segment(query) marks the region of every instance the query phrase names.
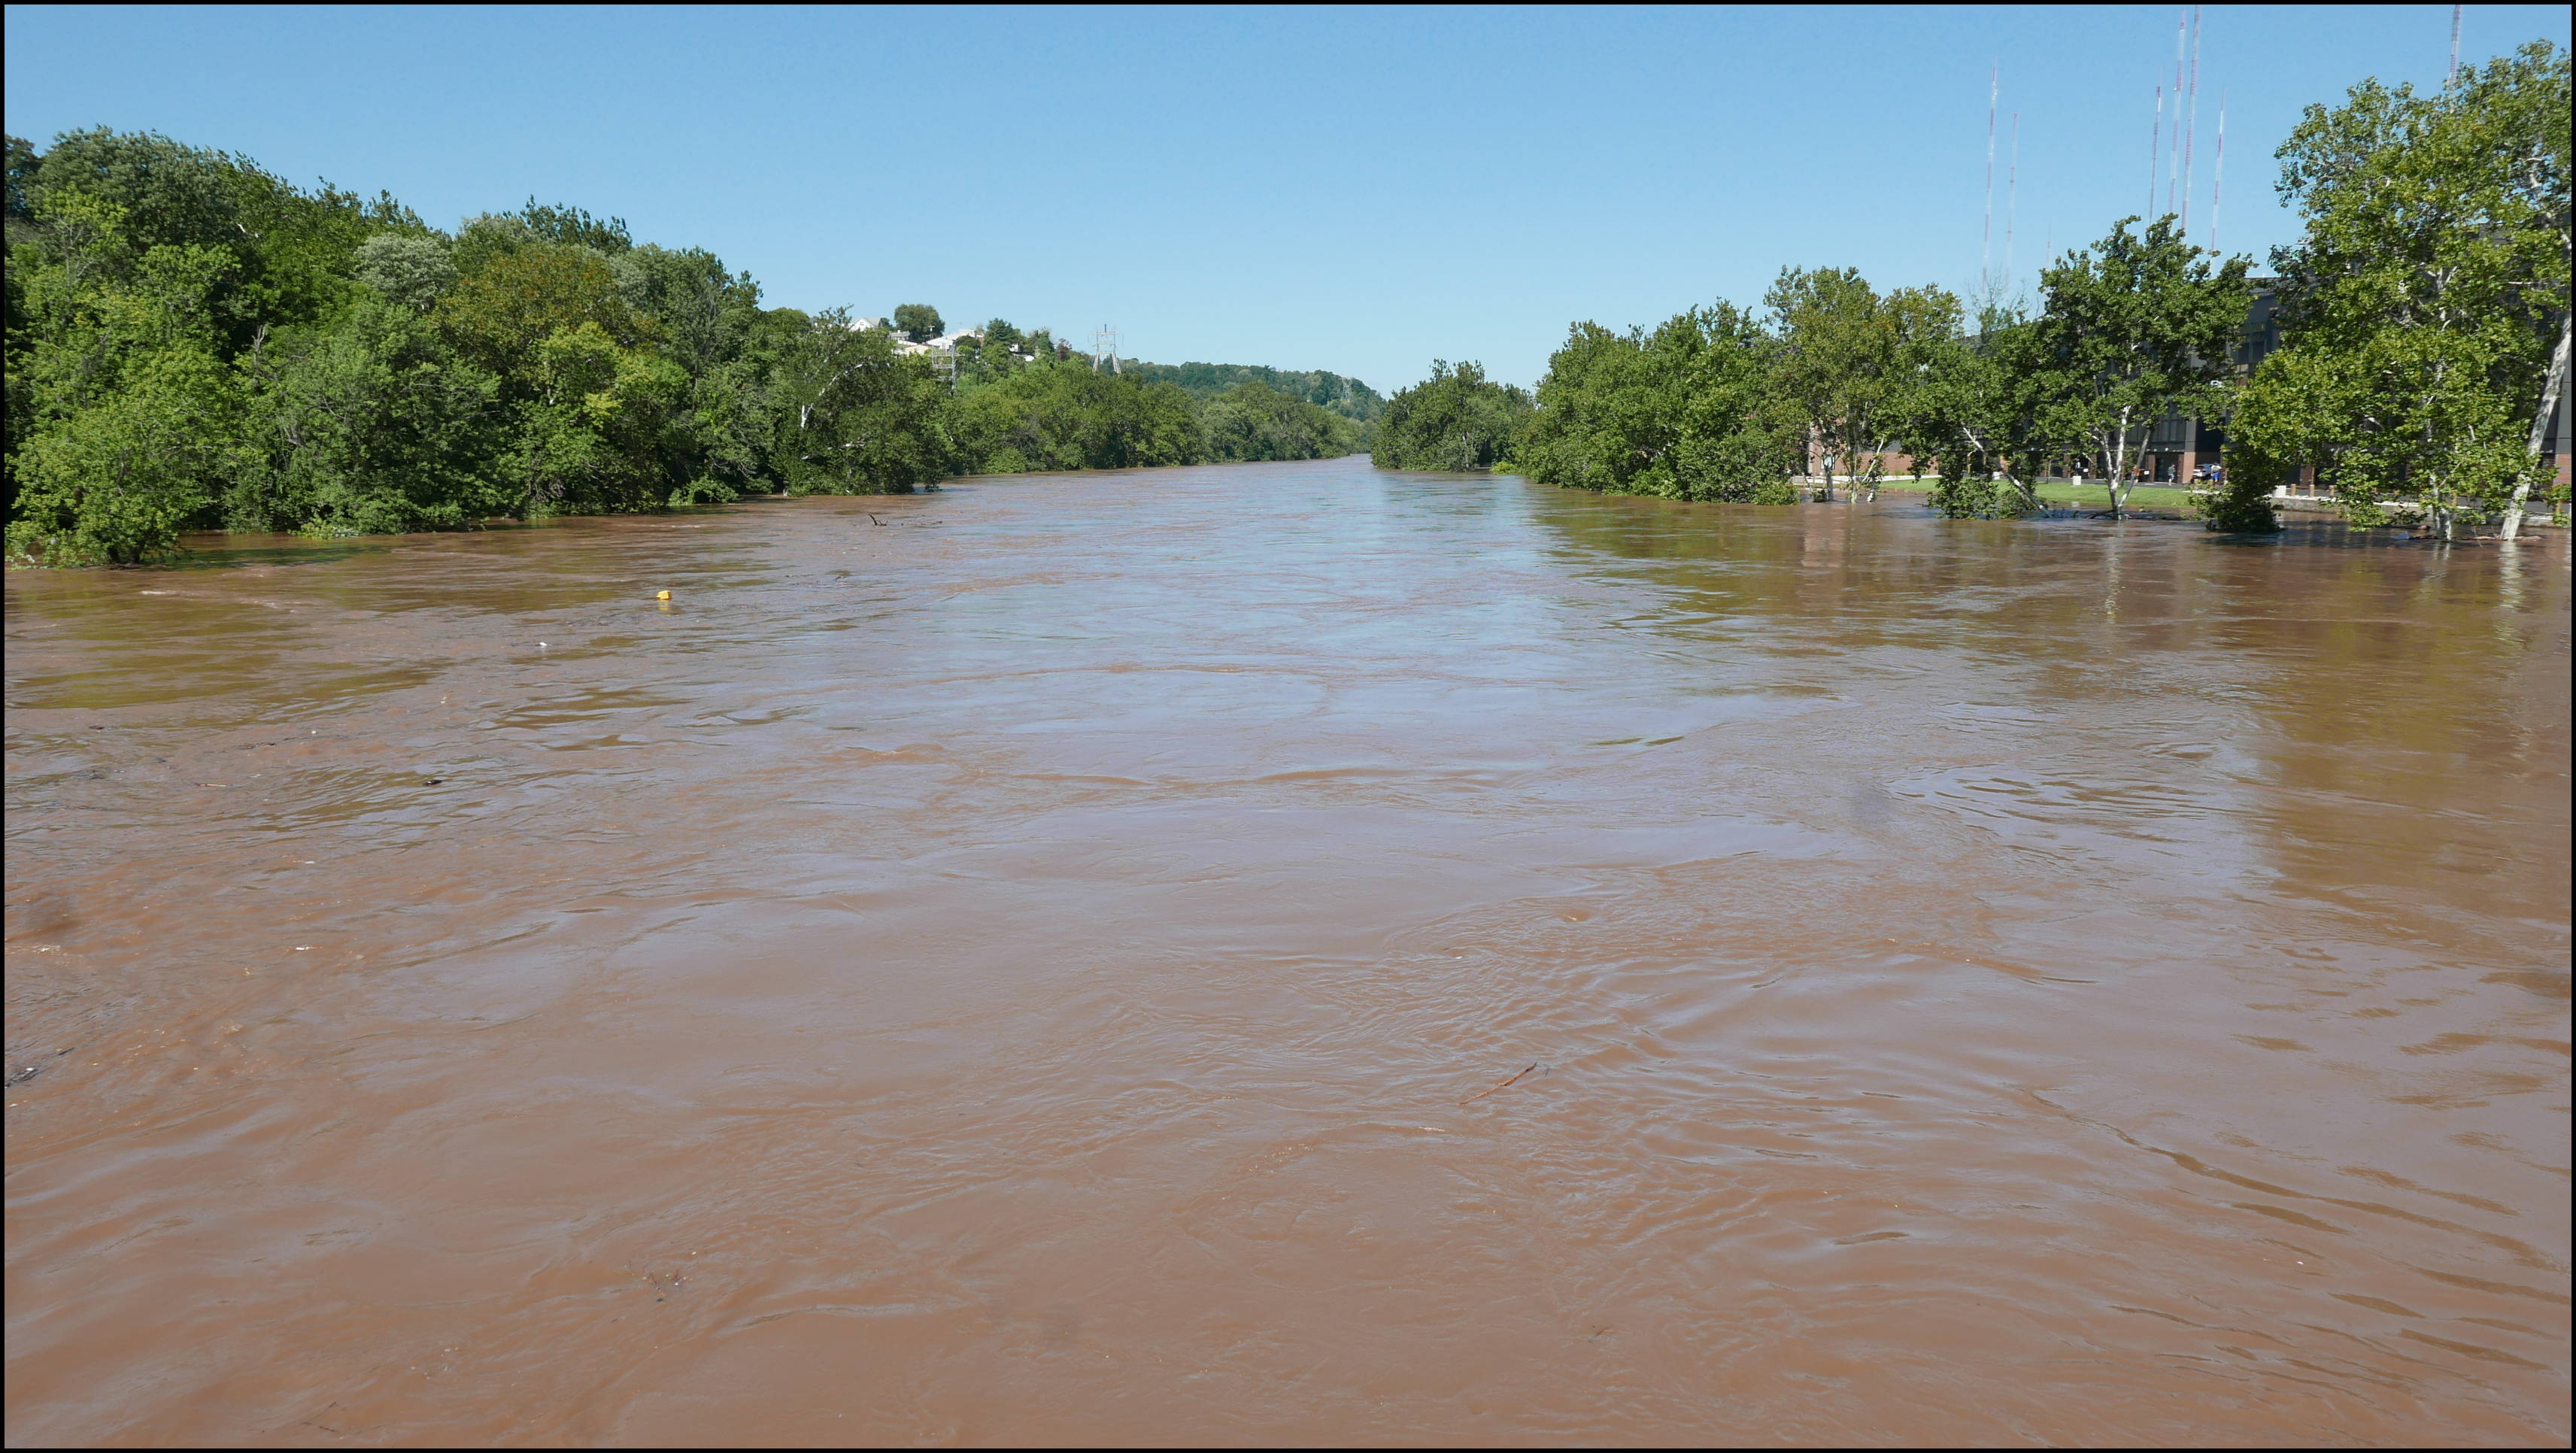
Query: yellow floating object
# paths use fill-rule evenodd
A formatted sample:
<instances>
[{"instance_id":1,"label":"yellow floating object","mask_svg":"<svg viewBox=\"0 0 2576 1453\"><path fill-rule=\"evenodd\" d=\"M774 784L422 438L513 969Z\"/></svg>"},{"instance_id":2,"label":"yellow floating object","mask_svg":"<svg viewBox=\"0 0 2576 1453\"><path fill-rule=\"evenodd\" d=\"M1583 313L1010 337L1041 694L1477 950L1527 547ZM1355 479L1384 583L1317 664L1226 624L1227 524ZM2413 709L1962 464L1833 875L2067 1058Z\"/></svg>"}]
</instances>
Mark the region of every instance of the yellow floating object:
<instances>
[{"instance_id":1,"label":"yellow floating object","mask_svg":"<svg viewBox=\"0 0 2576 1453\"><path fill-rule=\"evenodd\" d=\"M657 591L656 596L657 600L667 601L672 598L672 594L668 589Z\"/></svg>"}]
</instances>

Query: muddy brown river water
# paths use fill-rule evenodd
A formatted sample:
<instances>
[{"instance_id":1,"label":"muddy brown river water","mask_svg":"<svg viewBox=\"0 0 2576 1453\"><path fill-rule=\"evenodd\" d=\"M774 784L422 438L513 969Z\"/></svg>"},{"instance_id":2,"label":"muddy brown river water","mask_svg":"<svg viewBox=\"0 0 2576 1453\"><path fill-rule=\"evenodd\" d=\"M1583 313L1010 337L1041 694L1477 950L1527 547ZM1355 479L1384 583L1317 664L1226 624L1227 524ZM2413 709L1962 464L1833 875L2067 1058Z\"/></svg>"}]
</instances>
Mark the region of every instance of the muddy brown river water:
<instances>
[{"instance_id":1,"label":"muddy brown river water","mask_svg":"<svg viewBox=\"0 0 2576 1453\"><path fill-rule=\"evenodd\" d=\"M2566 541L2445 551L2312 525L2265 544L2154 522L1941 523L1910 502L1765 510L1592 498L1499 478L1384 474L1354 460L986 481L915 499L758 502L695 515L335 544L223 540L185 569L7 577L8 1438L34 1444L1101 1443L2558 1444L2568 1426L2569 578Z\"/></svg>"}]
</instances>

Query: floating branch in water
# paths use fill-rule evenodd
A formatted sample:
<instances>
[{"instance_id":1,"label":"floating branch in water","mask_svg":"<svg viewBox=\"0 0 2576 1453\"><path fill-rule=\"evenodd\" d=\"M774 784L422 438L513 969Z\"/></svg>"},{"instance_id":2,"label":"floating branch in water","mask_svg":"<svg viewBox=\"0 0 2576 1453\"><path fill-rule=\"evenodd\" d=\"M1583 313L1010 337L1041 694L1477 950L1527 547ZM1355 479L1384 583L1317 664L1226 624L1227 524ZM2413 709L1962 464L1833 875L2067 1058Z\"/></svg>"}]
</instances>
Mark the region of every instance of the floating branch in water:
<instances>
[{"instance_id":1,"label":"floating branch in water","mask_svg":"<svg viewBox=\"0 0 2576 1453\"><path fill-rule=\"evenodd\" d=\"M1463 1107L1511 1085L1535 1071L1539 1066L1535 1062L1523 1070L1482 1092L1458 1103Z\"/></svg>"}]
</instances>

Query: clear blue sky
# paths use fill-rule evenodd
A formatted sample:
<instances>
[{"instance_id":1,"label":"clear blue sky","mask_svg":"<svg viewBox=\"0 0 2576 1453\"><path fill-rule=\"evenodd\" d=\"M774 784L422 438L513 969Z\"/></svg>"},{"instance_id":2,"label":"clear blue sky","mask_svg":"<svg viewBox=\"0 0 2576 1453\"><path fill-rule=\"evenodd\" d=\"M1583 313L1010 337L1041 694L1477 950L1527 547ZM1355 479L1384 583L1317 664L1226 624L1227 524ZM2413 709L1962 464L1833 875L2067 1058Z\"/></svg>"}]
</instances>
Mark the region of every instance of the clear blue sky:
<instances>
[{"instance_id":1,"label":"clear blue sky","mask_svg":"<svg viewBox=\"0 0 2576 1453\"><path fill-rule=\"evenodd\" d=\"M1083 339L1102 321L1120 326L1129 356L1331 368L1392 391L1439 357L1483 359L1497 376L1531 383L1571 319L1648 323L1717 296L1753 304L1782 264L1858 266L1878 283L1970 285L1980 268L1989 64L2022 128L2014 260L2020 273L2145 205L2153 86L2173 73L2175 7L1612 10L392 9L7 7L6 128L41 145L62 130L105 124L239 152L294 180L393 192L438 226L537 196L628 218L638 239L709 247L761 280L771 303L883 313L902 301L932 302L953 323L998 316ZM2272 195L2272 152L2307 102L2333 99L2366 75L2438 86L2448 57L2451 6L2206 7L2200 63L2197 234L2203 230L2222 92L2228 126L2222 245L2257 256L2294 230ZM2569 32L2564 5L2466 7L2464 62ZM1999 159L1993 255L2003 262L2005 209Z\"/></svg>"}]
</instances>

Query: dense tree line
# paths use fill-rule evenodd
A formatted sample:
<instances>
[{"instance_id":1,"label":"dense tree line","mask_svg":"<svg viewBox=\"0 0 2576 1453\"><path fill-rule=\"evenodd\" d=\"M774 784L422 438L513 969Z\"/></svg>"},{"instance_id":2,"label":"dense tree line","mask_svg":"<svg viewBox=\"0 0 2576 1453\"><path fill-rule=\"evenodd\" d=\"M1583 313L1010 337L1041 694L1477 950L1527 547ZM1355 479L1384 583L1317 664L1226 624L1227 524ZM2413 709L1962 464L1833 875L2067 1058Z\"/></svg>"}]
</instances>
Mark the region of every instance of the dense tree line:
<instances>
[{"instance_id":1,"label":"dense tree line","mask_svg":"<svg viewBox=\"0 0 2576 1453\"><path fill-rule=\"evenodd\" d=\"M2031 314L1990 306L1972 325L1959 298L1936 286L1880 291L1850 268L1784 269L1756 312L1724 301L1623 333L1579 322L1553 355L1533 399L1485 380L1475 365L1436 365L1432 380L1396 395L1379 430L1378 462L1400 468L1500 467L1546 484L1689 500L1776 503L1876 491L1886 456L1899 453L1941 476L1932 501L1948 514L2009 514L2031 507L2042 470L2073 466L2125 489L2145 429L2167 413L2215 410L2248 302L2246 259L2223 260L2188 245L2170 218L2137 233L2126 219L2095 247L2074 251L2041 273L2042 304Z\"/></svg>"},{"instance_id":2,"label":"dense tree line","mask_svg":"<svg viewBox=\"0 0 2576 1453\"><path fill-rule=\"evenodd\" d=\"M1323 371L1289 371L1260 366L1215 364L1194 362L1175 365L1131 362L1123 367L1146 381L1168 381L1201 400L1209 400L1251 382L1275 393L1308 402L1359 425L1371 424L1383 415L1388 401L1361 380Z\"/></svg>"},{"instance_id":3,"label":"dense tree line","mask_svg":"<svg viewBox=\"0 0 2576 1453\"><path fill-rule=\"evenodd\" d=\"M958 340L957 440L960 456L978 473L1120 468L1204 462L1306 459L1347 455L1362 448L1367 424L1312 397L1321 392L1336 400L1377 397L1366 385L1331 374L1298 374L1242 365L1123 363L1108 371L1041 331L1026 334L998 318ZM1302 390L1293 394L1271 386L1274 380Z\"/></svg>"},{"instance_id":4,"label":"dense tree line","mask_svg":"<svg viewBox=\"0 0 2576 1453\"><path fill-rule=\"evenodd\" d=\"M668 508L770 493L904 492L954 474L1311 457L1352 452L1362 427L1349 405L1375 395L1338 376L1277 375L1304 391L1284 394L1249 376L1203 400L1170 380L1096 371L1090 358L997 320L945 362L897 346L939 334L937 310L907 303L887 328L856 326L847 312L764 307L757 283L707 251L636 243L621 220L535 203L438 231L392 198L294 187L246 159L153 136L98 130L62 135L49 150L7 140L6 393L7 555L19 563L136 563L169 557L190 529L293 530L325 536L466 526L490 519Z\"/></svg>"},{"instance_id":5,"label":"dense tree line","mask_svg":"<svg viewBox=\"0 0 2576 1453\"><path fill-rule=\"evenodd\" d=\"M1681 499L1771 503L1875 491L1890 454L1938 476L1930 501L1948 515L2012 515L2034 508L2041 477L2074 473L2109 485L2114 513L2126 506L2152 428L2179 417L2227 427L2226 483L2203 507L2215 527L2270 528L2272 486L2300 468L2333 485L2356 520L2385 520L2392 504L2451 530L2460 517L2503 515L2509 532L2545 475L2543 431L2566 384L2569 347L2569 64L2566 49L2538 42L2428 97L2365 82L2338 109L2315 105L2282 151L2281 194L2305 215L2304 239L2273 256L2284 345L2249 372L2238 364L2252 297L2251 262L2191 246L2174 218L2129 219L2042 269L2035 302L1967 304L1937 286L1880 290L1849 268L1785 268L1756 311L1722 302L1624 333L1576 323L1530 400L1462 364L1394 397L1378 430L1376 460L1393 468L1503 468L1548 484Z\"/></svg>"}]
</instances>

